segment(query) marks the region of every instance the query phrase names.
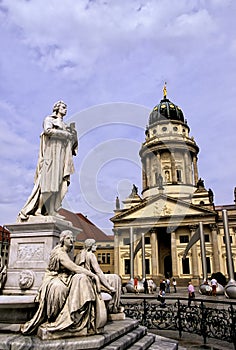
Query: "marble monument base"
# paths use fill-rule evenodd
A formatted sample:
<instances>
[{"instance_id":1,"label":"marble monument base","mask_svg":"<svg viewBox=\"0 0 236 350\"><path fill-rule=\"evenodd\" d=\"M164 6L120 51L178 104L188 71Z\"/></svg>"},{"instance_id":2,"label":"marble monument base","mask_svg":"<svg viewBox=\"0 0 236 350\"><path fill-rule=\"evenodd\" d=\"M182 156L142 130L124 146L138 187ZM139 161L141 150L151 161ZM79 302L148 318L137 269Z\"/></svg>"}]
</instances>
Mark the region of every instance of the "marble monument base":
<instances>
[{"instance_id":1,"label":"marble monument base","mask_svg":"<svg viewBox=\"0 0 236 350\"><path fill-rule=\"evenodd\" d=\"M20 331L20 326L25 323L32 318L36 311L37 305L34 300L36 296L30 295L32 296L8 296L0 295L0 331L3 332L3 331L18 332Z\"/></svg>"},{"instance_id":2,"label":"marble monument base","mask_svg":"<svg viewBox=\"0 0 236 350\"><path fill-rule=\"evenodd\" d=\"M125 313L123 312L118 312L120 313L111 314L113 313L108 313L108 320L111 321L117 321L124 320L125 318Z\"/></svg>"},{"instance_id":3,"label":"marble monument base","mask_svg":"<svg viewBox=\"0 0 236 350\"><path fill-rule=\"evenodd\" d=\"M35 217L31 217L28 221L7 225L4 226L11 232L11 239L9 255L9 261L7 271L7 280L3 291L3 295L36 295L39 288L41 286L45 271L48 265L49 257L50 253L59 241L60 234L63 230L70 229L75 237L81 230L72 226L71 222L52 216L37 216Z\"/></svg>"},{"instance_id":4,"label":"marble monument base","mask_svg":"<svg viewBox=\"0 0 236 350\"><path fill-rule=\"evenodd\" d=\"M34 350L56 350L60 349L81 350L87 349L88 350L98 350L102 349L107 350L134 349L144 350L148 349L153 350L178 350L178 342L174 340L148 333L146 327L140 326L137 320L125 319L127 320L110 322L105 325L103 334L97 335L74 337L48 340L43 340L35 335L28 336L24 336L21 334L17 335L9 333L0 333L0 349L9 350L15 349Z\"/></svg>"},{"instance_id":5,"label":"marble monument base","mask_svg":"<svg viewBox=\"0 0 236 350\"><path fill-rule=\"evenodd\" d=\"M59 331L53 332L48 331L47 328L44 328L43 325L38 328L37 335L40 339L45 340L53 340L67 338L75 337L79 337L95 335L94 333L88 332L87 328L82 329L84 330L76 331L76 329L71 328L67 330L63 331ZM102 328L98 330L96 334L101 334L104 332L104 328Z\"/></svg>"},{"instance_id":6,"label":"marble monument base","mask_svg":"<svg viewBox=\"0 0 236 350\"><path fill-rule=\"evenodd\" d=\"M57 245L61 231L68 229L72 231L75 237L81 230L72 226L71 222L52 216L47 216L43 217L32 217L26 222L5 225L11 234L11 241L9 255L9 262L7 270L7 281L0 297L0 331L10 331L19 332L20 325L31 319L35 312L38 305L35 300L38 290L41 285L48 264L50 252Z\"/></svg>"}]
</instances>

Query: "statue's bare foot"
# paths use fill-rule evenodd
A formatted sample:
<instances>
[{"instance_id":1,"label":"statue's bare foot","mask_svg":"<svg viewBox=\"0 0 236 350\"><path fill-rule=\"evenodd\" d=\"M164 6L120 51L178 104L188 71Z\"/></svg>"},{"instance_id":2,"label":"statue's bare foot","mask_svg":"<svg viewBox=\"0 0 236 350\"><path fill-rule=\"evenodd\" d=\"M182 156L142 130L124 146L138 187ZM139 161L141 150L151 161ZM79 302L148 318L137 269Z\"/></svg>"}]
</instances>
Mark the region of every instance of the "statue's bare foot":
<instances>
[{"instance_id":1,"label":"statue's bare foot","mask_svg":"<svg viewBox=\"0 0 236 350\"><path fill-rule=\"evenodd\" d=\"M43 216L40 209L39 209L35 212L35 216Z\"/></svg>"}]
</instances>

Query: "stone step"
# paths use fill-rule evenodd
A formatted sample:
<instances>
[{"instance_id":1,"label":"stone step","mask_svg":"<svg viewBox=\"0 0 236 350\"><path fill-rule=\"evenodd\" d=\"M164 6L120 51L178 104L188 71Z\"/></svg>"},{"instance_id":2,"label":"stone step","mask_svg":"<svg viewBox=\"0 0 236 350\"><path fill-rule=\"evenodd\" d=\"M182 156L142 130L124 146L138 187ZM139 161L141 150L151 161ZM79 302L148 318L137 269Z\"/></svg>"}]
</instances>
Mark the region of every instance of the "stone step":
<instances>
[{"instance_id":1,"label":"stone step","mask_svg":"<svg viewBox=\"0 0 236 350\"><path fill-rule=\"evenodd\" d=\"M119 321L109 322L104 328L104 333L91 336L83 336L79 337L63 338L52 340L43 340L39 338L35 335L31 335L25 336L19 333L13 333L8 331L4 332L0 332L0 350L24 349L25 350L54 350L63 349L78 350L82 349L95 350L102 349L109 344L137 329L139 324L137 320L127 319ZM144 331L143 329L140 331L141 335Z\"/></svg>"},{"instance_id":2,"label":"stone step","mask_svg":"<svg viewBox=\"0 0 236 350\"><path fill-rule=\"evenodd\" d=\"M34 335L28 336L24 336L20 333L4 332L0 332L0 350L11 350L15 349L34 350L53 350L64 349L77 350L81 349L96 350L100 349L107 350L123 350L127 349L132 350L174 350L178 349L178 342L164 337L148 333L146 327L140 326L137 320L125 319L125 320L110 322L104 327L104 333L92 336L64 338L53 340L43 340Z\"/></svg>"},{"instance_id":3,"label":"stone step","mask_svg":"<svg viewBox=\"0 0 236 350\"><path fill-rule=\"evenodd\" d=\"M155 336L151 334L146 334L145 336L135 343L135 344L128 348L130 350L145 350L150 349L150 347L155 341Z\"/></svg>"},{"instance_id":4,"label":"stone step","mask_svg":"<svg viewBox=\"0 0 236 350\"><path fill-rule=\"evenodd\" d=\"M146 335L147 331L146 327L139 326L135 329L134 329L131 331L124 335L123 335L114 341L103 348L105 350L121 350L130 349L131 346Z\"/></svg>"},{"instance_id":5,"label":"stone step","mask_svg":"<svg viewBox=\"0 0 236 350\"><path fill-rule=\"evenodd\" d=\"M178 348L178 341L176 341L172 339L167 338L157 335L155 337L155 342L147 349L150 350L177 350Z\"/></svg>"}]
</instances>

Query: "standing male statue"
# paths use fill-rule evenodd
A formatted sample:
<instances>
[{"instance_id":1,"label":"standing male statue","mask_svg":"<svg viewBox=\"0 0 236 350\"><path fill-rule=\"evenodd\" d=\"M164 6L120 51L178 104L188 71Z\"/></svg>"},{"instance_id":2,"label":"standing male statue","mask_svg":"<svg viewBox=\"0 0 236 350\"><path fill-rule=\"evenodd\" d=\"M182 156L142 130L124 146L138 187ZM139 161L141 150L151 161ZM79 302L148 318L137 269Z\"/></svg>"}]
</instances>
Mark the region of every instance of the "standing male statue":
<instances>
[{"instance_id":1,"label":"standing male statue","mask_svg":"<svg viewBox=\"0 0 236 350\"><path fill-rule=\"evenodd\" d=\"M67 125L63 120L64 117L67 111L67 106L63 101L59 101L54 104L53 113L45 118L43 124L43 131L40 138L40 148L38 162L35 177L35 183L32 192L25 205L19 214L19 220L27 220L30 215L36 216L39 215L51 215L60 216L57 212L60 208L70 182L70 176L74 171L73 158L77 153L78 140L77 139L77 134L74 123Z\"/></svg>"}]
</instances>

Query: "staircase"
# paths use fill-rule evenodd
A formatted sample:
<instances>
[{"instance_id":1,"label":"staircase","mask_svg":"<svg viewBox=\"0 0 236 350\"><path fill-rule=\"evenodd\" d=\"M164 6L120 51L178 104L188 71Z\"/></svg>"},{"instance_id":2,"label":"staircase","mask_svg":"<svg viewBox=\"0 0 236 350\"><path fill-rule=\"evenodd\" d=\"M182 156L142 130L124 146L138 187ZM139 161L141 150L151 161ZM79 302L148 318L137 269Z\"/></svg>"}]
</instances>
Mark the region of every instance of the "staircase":
<instances>
[{"instance_id":1,"label":"staircase","mask_svg":"<svg viewBox=\"0 0 236 350\"><path fill-rule=\"evenodd\" d=\"M132 350L178 350L178 343L176 341L149 333L145 327L139 325L138 320L127 319L123 320L110 322L104 327L104 333L99 335L51 340L42 340L36 336L24 336L20 334L12 333L8 332L4 333L0 333L0 350L24 349L25 350L52 350L65 349L76 350L85 349L96 350L100 349L105 350L123 350L127 349Z\"/></svg>"}]
</instances>

